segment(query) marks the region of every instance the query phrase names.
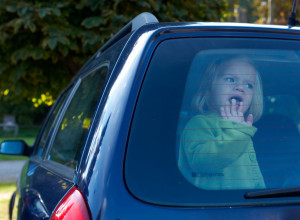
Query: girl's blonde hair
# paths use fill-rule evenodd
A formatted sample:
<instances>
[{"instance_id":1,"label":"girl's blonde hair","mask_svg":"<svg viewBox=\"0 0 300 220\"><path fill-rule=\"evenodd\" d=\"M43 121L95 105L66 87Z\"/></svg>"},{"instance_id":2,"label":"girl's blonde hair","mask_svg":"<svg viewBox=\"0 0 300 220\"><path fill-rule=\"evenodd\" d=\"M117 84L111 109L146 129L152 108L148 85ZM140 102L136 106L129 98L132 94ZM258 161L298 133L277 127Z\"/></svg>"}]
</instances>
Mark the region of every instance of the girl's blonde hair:
<instances>
[{"instance_id":1,"label":"girl's blonde hair","mask_svg":"<svg viewBox=\"0 0 300 220\"><path fill-rule=\"evenodd\" d=\"M204 114L209 112L208 100L206 99L210 97L210 91L215 80L217 76L220 72L219 67L223 64L228 62L237 61L247 63L254 67L253 63L248 57L244 56L238 56L233 58L227 59L217 59L212 62L207 68L203 75L201 73L201 80L199 88L196 95L192 101L192 105L196 107L196 108L200 113ZM254 122L259 120L262 115L263 111L263 96L262 81L259 73L256 70L256 77L251 105L245 114L245 118L251 113L254 119Z\"/></svg>"}]
</instances>

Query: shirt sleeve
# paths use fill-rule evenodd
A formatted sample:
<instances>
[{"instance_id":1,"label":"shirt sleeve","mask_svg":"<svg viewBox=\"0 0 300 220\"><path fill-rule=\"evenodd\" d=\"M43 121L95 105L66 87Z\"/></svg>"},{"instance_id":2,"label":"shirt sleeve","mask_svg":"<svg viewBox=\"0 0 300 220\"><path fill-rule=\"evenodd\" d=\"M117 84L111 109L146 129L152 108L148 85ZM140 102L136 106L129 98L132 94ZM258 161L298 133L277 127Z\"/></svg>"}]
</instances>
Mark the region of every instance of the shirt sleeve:
<instances>
[{"instance_id":1,"label":"shirt sleeve","mask_svg":"<svg viewBox=\"0 0 300 220\"><path fill-rule=\"evenodd\" d=\"M204 116L198 117L196 116L188 122L181 137L180 150L180 154L185 154L188 164L192 169L197 170L197 167L208 167L222 168L229 165L237 159L249 149L249 144L252 144L251 137L255 135L256 129L255 127L228 120L205 117Z\"/></svg>"}]
</instances>

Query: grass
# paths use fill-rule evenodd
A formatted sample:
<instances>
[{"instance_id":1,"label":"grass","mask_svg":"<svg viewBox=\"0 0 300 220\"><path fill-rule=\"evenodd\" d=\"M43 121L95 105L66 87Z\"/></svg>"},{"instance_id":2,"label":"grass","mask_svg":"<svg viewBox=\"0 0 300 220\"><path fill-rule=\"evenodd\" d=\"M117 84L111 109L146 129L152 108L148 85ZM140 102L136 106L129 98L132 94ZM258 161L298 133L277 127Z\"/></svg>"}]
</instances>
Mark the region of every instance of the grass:
<instances>
[{"instance_id":1,"label":"grass","mask_svg":"<svg viewBox=\"0 0 300 220\"><path fill-rule=\"evenodd\" d=\"M15 182L11 182L9 183L0 183L0 219L3 220L8 220L9 218L9 202L12 195L16 188L16 184Z\"/></svg>"},{"instance_id":2,"label":"grass","mask_svg":"<svg viewBox=\"0 0 300 220\"><path fill-rule=\"evenodd\" d=\"M8 220L9 218L9 202L12 195L16 188L16 182L9 182L1 183L0 181L0 219L3 220ZM23 140L28 144L26 145L31 146L34 142L39 129L35 128L33 129L20 129L20 130L17 137L14 137L12 133L6 133L1 130L0 133L0 143L5 140ZM25 156L18 156L0 155L0 161L9 160L25 160L29 158Z\"/></svg>"},{"instance_id":3,"label":"grass","mask_svg":"<svg viewBox=\"0 0 300 220\"><path fill-rule=\"evenodd\" d=\"M16 156L4 155L0 155L0 161L6 161L21 160L26 160L29 158L26 156Z\"/></svg>"}]
</instances>

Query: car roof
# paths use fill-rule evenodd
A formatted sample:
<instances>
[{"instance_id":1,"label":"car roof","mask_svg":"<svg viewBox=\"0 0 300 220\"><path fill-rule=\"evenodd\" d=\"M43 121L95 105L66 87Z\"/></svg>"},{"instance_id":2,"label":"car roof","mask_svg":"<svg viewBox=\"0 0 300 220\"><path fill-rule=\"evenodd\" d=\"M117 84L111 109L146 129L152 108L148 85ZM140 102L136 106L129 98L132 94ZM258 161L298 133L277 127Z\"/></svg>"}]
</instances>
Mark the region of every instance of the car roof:
<instances>
[{"instance_id":1,"label":"car roof","mask_svg":"<svg viewBox=\"0 0 300 220\"><path fill-rule=\"evenodd\" d=\"M239 28L260 29L272 29L288 31L300 31L300 27L292 27L285 25L264 24L241 23L225 22L159 22L161 23L153 24L145 24L149 27L151 26L157 28L157 29L162 28L166 28L168 27L173 28L177 27L178 28L182 27L191 28L195 27L196 28L203 28L207 27L212 28Z\"/></svg>"},{"instance_id":2,"label":"car roof","mask_svg":"<svg viewBox=\"0 0 300 220\"><path fill-rule=\"evenodd\" d=\"M191 29L196 28L214 30L231 30L229 29L239 30L237 29L252 31L254 32L262 30L265 31L273 31L279 33L283 33L294 34L299 35L300 27L293 27L286 25L255 24L249 23L220 22L159 22L157 18L153 14L146 12L140 14L133 19L126 25L120 30L98 50L86 63L79 71L74 78L75 79L84 72L91 62L96 59L103 53L126 36L131 35L135 33L141 34L148 31L162 31L168 29Z\"/></svg>"},{"instance_id":3,"label":"car roof","mask_svg":"<svg viewBox=\"0 0 300 220\"><path fill-rule=\"evenodd\" d=\"M140 14L133 19L119 31L108 41L101 47L99 51L102 52L106 50L116 42L123 37L128 34L132 34L139 30L143 27L147 26L148 28L144 29L144 31L157 29L158 30L162 28L191 28L195 27L200 28L226 28L259 29L269 29L283 31L299 31L300 28L292 26L284 25L257 24L247 23L222 22L200 22L202 21L196 22L159 22L157 18L153 14L146 12Z\"/></svg>"}]
</instances>

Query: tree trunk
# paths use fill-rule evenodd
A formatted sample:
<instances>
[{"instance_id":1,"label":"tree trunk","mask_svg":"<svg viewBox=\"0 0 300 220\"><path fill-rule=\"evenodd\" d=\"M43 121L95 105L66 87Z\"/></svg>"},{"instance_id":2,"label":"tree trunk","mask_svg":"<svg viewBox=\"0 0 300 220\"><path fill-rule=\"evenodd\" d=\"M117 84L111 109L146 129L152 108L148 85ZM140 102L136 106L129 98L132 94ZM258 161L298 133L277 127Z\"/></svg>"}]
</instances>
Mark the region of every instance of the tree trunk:
<instances>
[{"instance_id":1,"label":"tree trunk","mask_svg":"<svg viewBox=\"0 0 300 220\"><path fill-rule=\"evenodd\" d=\"M274 4L272 4L272 0L268 0L268 16L267 23L269 24L273 24L274 20Z\"/></svg>"}]
</instances>

